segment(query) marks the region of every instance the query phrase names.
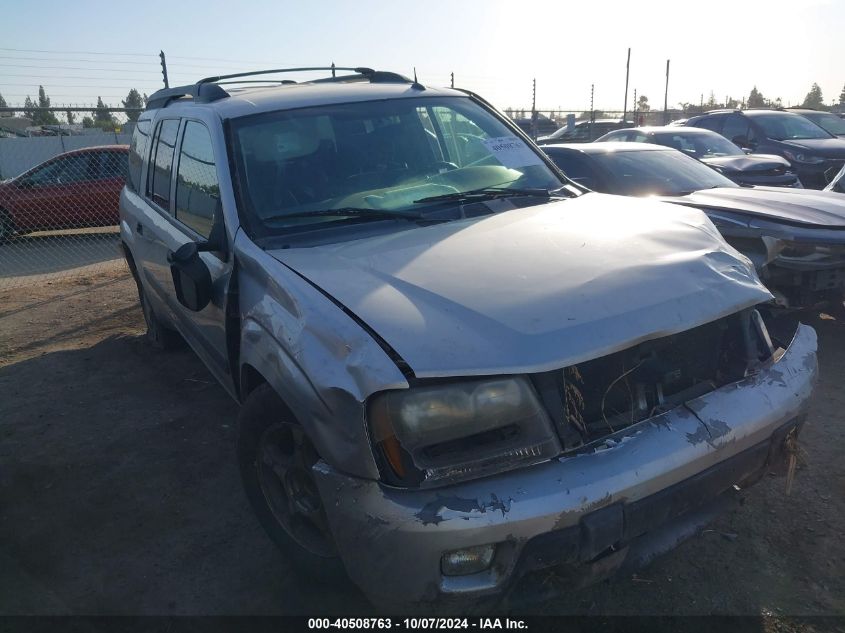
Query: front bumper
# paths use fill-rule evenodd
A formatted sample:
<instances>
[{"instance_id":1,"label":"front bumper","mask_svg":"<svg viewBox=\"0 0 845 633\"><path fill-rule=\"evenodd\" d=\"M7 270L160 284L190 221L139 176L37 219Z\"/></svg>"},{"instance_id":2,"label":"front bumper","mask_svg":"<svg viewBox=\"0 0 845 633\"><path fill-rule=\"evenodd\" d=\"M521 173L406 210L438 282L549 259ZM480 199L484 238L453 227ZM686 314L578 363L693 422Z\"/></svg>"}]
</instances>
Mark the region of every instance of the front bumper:
<instances>
[{"instance_id":1,"label":"front bumper","mask_svg":"<svg viewBox=\"0 0 845 633\"><path fill-rule=\"evenodd\" d=\"M815 331L802 324L784 355L751 377L720 388L672 410L625 429L580 452L529 468L433 490L397 490L372 481L349 477L320 462L313 468L337 545L350 577L376 605L408 610L436 605L460 609L505 592L520 575L537 567L589 563L613 548L620 551L627 541L749 479L769 462L733 458L743 455L765 455L784 438L780 436L803 421L817 372ZM492 543L498 544L493 566L486 571L467 576L445 576L440 572L443 552ZM701 479L704 473L717 473L704 488L689 487L683 495L674 494L680 484ZM538 543L555 539L555 557L537 556Z\"/></svg>"}]
</instances>

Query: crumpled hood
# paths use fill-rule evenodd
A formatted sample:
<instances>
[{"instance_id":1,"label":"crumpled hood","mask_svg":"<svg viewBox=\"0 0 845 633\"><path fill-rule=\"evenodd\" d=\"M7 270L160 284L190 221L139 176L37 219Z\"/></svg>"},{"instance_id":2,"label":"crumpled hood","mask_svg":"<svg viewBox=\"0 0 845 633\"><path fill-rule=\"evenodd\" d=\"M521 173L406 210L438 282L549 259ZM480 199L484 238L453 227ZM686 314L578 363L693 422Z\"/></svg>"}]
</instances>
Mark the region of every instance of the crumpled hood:
<instances>
[{"instance_id":1,"label":"crumpled hood","mask_svg":"<svg viewBox=\"0 0 845 633\"><path fill-rule=\"evenodd\" d=\"M845 159L845 140L837 137L832 138L812 139L800 139L779 141L780 144L794 150L808 152L822 157L840 159Z\"/></svg>"},{"instance_id":2,"label":"crumpled hood","mask_svg":"<svg viewBox=\"0 0 845 633\"><path fill-rule=\"evenodd\" d=\"M750 261L725 243L704 214L652 201L591 193L578 198L507 211L481 218L456 221L332 245L273 250L269 253L340 302L371 328L405 360L418 377L482 375L547 371L608 354L648 339L670 335L722 317L772 298L757 278Z\"/></svg>"},{"instance_id":3,"label":"crumpled hood","mask_svg":"<svg viewBox=\"0 0 845 633\"><path fill-rule=\"evenodd\" d=\"M787 222L826 228L845 228L845 197L838 193L805 189L796 189L781 187L756 187L752 188L736 187L727 187L702 190L686 196L662 198L668 201L709 210L721 210L744 213Z\"/></svg>"},{"instance_id":4,"label":"crumpled hood","mask_svg":"<svg viewBox=\"0 0 845 633\"><path fill-rule=\"evenodd\" d=\"M729 156L705 158L701 160L706 164L719 167L727 171L736 172L751 172L771 170L781 167L788 168L790 165L788 161L781 157L774 155L739 155L735 156Z\"/></svg>"}]
</instances>

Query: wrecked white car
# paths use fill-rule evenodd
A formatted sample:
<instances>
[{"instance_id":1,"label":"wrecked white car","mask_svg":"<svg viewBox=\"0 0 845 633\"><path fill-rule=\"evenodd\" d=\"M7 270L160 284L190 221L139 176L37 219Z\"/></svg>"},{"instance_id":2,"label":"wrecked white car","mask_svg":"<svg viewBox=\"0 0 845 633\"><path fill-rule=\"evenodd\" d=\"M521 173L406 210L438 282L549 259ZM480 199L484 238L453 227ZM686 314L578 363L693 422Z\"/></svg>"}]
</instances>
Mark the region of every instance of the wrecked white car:
<instances>
[{"instance_id":1,"label":"wrecked white car","mask_svg":"<svg viewBox=\"0 0 845 633\"><path fill-rule=\"evenodd\" d=\"M300 568L322 580L346 574L377 604L403 609L445 605L459 609L502 598L526 573L555 567L589 579L647 559L690 529L738 485L743 487L781 463L804 418L816 372L814 330L800 325L790 340L772 340L755 306L772 300L747 259L725 243L702 212L655 202L591 193L571 183L515 126L474 94L426 87L392 73L332 67L318 80L239 89L228 83L242 76L214 78L153 94L132 138L128 184L121 197L121 236L153 343L166 348L179 332L241 406L238 453L246 492L265 530Z\"/></svg>"}]
</instances>

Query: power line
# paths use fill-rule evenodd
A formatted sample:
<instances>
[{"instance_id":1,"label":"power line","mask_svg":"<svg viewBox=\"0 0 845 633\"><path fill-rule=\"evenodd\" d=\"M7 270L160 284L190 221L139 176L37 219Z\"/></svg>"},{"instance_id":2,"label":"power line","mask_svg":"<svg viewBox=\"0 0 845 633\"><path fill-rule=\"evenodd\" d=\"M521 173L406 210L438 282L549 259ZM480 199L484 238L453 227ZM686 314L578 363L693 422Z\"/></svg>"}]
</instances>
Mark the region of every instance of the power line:
<instances>
[{"instance_id":1,"label":"power line","mask_svg":"<svg viewBox=\"0 0 845 633\"><path fill-rule=\"evenodd\" d=\"M21 49L0 47L0 50L15 52L35 53L58 54L70 54L93 55L109 55L128 56L155 57L155 54L143 53L106 52L82 51L66 51L52 50L30 49Z\"/></svg>"},{"instance_id":2,"label":"power line","mask_svg":"<svg viewBox=\"0 0 845 633\"><path fill-rule=\"evenodd\" d=\"M25 68L29 68L45 70L81 70L99 72L111 72L132 73L155 74L144 70L131 70L115 68L116 69L102 68L79 67L53 66L28 65L0 63L0 67Z\"/></svg>"}]
</instances>

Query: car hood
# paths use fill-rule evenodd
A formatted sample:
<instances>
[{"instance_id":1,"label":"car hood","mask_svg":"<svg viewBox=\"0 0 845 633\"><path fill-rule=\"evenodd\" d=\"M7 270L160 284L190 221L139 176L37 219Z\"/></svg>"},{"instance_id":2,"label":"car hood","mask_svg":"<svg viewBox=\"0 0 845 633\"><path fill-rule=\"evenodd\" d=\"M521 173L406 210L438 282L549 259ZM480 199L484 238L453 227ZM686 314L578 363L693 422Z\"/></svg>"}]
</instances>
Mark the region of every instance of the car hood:
<instances>
[{"instance_id":1,"label":"car hood","mask_svg":"<svg viewBox=\"0 0 845 633\"><path fill-rule=\"evenodd\" d=\"M749 260L726 244L704 214L651 201L588 193L578 198L507 211L482 218L455 221L332 245L271 250L270 254L344 306L388 344L419 377L484 375L546 371L599 357L651 339L683 331L770 299L770 293L761 285Z\"/></svg>"},{"instance_id":2,"label":"car hood","mask_svg":"<svg viewBox=\"0 0 845 633\"><path fill-rule=\"evenodd\" d=\"M714 157L701 159L703 163L721 168L726 171L735 172L750 172L770 170L781 167L788 168L790 164L785 159L775 155L739 155L735 156Z\"/></svg>"},{"instance_id":3,"label":"car hood","mask_svg":"<svg viewBox=\"0 0 845 633\"><path fill-rule=\"evenodd\" d=\"M663 199L680 204L697 207L703 210L722 210L764 217L770 220L827 228L845 228L845 197L838 193L803 189L794 189L782 187L727 187L699 191L689 195Z\"/></svg>"},{"instance_id":4,"label":"car hood","mask_svg":"<svg viewBox=\"0 0 845 633\"><path fill-rule=\"evenodd\" d=\"M787 148L806 151L818 156L836 159L845 159L845 139L839 138L824 138L820 139L811 139L789 140L779 141L780 144Z\"/></svg>"}]
</instances>

